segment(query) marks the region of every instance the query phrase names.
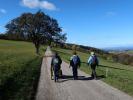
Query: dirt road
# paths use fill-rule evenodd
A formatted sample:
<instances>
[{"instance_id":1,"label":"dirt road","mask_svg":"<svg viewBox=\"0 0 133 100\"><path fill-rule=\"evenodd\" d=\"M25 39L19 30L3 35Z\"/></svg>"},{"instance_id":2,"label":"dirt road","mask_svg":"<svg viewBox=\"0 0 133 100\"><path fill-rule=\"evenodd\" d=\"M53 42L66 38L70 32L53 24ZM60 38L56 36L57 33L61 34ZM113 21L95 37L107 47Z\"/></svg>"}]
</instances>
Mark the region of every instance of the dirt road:
<instances>
[{"instance_id":1,"label":"dirt road","mask_svg":"<svg viewBox=\"0 0 133 100\"><path fill-rule=\"evenodd\" d=\"M68 64L64 62L62 64L62 70L64 75L63 79L60 79L58 83L56 83L52 80L50 78L50 69L51 59L52 51L51 53L49 46L45 54L46 57L44 57L41 69L41 74L39 82L38 91L36 96L36 100L133 100L133 98L130 96L114 88L99 80L91 80L88 74L83 73L85 72L79 71L78 72L79 76L79 80L73 80L72 77L72 71Z\"/></svg>"}]
</instances>

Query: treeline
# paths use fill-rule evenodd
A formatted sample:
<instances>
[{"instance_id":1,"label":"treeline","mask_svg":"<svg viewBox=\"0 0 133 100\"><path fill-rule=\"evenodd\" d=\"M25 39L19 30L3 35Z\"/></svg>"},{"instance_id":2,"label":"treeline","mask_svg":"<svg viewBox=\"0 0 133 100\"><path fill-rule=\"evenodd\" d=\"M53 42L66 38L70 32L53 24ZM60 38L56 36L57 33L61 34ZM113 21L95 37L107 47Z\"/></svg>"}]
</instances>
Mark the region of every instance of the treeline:
<instances>
[{"instance_id":1,"label":"treeline","mask_svg":"<svg viewBox=\"0 0 133 100\"><path fill-rule=\"evenodd\" d=\"M0 34L0 39L3 39L7 40L8 39L7 34Z\"/></svg>"},{"instance_id":2,"label":"treeline","mask_svg":"<svg viewBox=\"0 0 133 100\"><path fill-rule=\"evenodd\" d=\"M109 53L100 49L88 46L79 45L73 44L65 44L66 49L67 48L71 48L73 50L81 51L82 52L89 53L93 51L98 55L99 55L99 56L104 54L108 54Z\"/></svg>"},{"instance_id":3,"label":"treeline","mask_svg":"<svg viewBox=\"0 0 133 100\"><path fill-rule=\"evenodd\" d=\"M30 41L30 39L21 37L20 38L19 34L10 34L4 33L6 34L0 34L0 39L9 40L24 41Z\"/></svg>"},{"instance_id":4,"label":"treeline","mask_svg":"<svg viewBox=\"0 0 133 100\"><path fill-rule=\"evenodd\" d=\"M74 51L78 51L90 54L90 52L94 51L96 54L104 59L105 59L109 58L107 57L109 54L109 53L103 50L97 48L86 46L74 44L69 43L59 44L52 43L52 46L61 47L65 49L73 50Z\"/></svg>"},{"instance_id":5,"label":"treeline","mask_svg":"<svg viewBox=\"0 0 133 100\"><path fill-rule=\"evenodd\" d=\"M53 43L52 46L56 46L59 47L57 46L61 47L60 46L65 49L74 50L87 53L90 54L91 51L94 51L96 54L97 55L102 58L109 61L113 61L114 62L123 64L128 65L133 65L133 55L131 55L124 53L114 54L116 53L110 53L106 51L96 48L87 46L79 45L74 44L66 43L62 45Z\"/></svg>"}]
</instances>

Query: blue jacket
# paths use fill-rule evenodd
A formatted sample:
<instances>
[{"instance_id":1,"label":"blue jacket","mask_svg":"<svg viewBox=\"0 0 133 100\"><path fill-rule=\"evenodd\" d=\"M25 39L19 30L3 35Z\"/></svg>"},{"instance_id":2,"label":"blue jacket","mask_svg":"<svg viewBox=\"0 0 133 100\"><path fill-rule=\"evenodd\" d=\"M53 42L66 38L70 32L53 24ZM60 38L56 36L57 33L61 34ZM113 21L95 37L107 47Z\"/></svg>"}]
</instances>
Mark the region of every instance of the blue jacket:
<instances>
[{"instance_id":1,"label":"blue jacket","mask_svg":"<svg viewBox=\"0 0 133 100\"><path fill-rule=\"evenodd\" d=\"M87 64L88 63L90 66L92 64L93 58L95 56L96 58L97 62L97 66L99 63L98 58L96 56L97 55L92 55L89 57Z\"/></svg>"}]
</instances>

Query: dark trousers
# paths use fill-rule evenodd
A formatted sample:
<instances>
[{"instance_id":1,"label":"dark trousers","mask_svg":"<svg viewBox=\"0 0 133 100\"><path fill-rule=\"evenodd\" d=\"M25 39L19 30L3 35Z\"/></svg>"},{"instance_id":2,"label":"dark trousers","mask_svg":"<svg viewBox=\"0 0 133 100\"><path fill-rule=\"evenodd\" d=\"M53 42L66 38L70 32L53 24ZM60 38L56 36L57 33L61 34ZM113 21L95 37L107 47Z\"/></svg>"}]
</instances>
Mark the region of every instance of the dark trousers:
<instances>
[{"instance_id":1,"label":"dark trousers","mask_svg":"<svg viewBox=\"0 0 133 100\"><path fill-rule=\"evenodd\" d=\"M54 79L56 79L56 81L59 77L59 65L54 65Z\"/></svg>"},{"instance_id":2,"label":"dark trousers","mask_svg":"<svg viewBox=\"0 0 133 100\"><path fill-rule=\"evenodd\" d=\"M79 77L76 75L78 75L78 71L77 70L78 66L72 66L73 74L73 78L76 79Z\"/></svg>"},{"instance_id":3,"label":"dark trousers","mask_svg":"<svg viewBox=\"0 0 133 100\"><path fill-rule=\"evenodd\" d=\"M97 74L96 76L96 65L91 65L92 75L91 73L92 78L96 78Z\"/></svg>"}]
</instances>

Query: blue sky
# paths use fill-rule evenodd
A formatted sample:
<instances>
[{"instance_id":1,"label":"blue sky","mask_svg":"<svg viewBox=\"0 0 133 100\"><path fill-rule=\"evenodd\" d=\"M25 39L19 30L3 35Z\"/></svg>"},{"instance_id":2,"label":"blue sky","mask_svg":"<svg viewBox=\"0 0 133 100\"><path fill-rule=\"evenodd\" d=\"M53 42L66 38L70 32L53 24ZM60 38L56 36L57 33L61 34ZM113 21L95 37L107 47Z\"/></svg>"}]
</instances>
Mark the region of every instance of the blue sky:
<instances>
[{"instance_id":1,"label":"blue sky","mask_svg":"<svg viewBox=\"0 0 133 100\"><path fill-rule=\"evenodd\" d=\"M34 13L41 9L47 14L56 19L57 19L60 25L67 34L68 39L67 42L79 44L86 45L99 48L109 47L124 46L133 45L133 0L39 0L1 0L0 7L0 33L5 31L5 30L4 26L12 19L20 15L25 12L30 12Z\"/></svg>"}]
</instances>

